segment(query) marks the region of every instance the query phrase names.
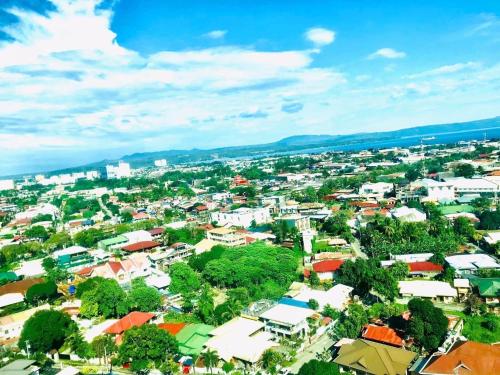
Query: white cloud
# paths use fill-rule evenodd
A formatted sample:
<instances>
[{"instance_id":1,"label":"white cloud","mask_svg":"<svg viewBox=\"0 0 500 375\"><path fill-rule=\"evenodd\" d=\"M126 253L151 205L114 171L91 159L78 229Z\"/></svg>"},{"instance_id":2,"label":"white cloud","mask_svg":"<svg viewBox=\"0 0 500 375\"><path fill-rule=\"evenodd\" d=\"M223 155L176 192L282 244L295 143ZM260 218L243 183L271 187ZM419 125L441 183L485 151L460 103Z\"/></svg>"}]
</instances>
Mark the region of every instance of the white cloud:
<instances>
[{"instance_id":1,"label":"white cloud","mask_svg":"<svg viewBox=\"0 0 500 375\"><path fill-rule=\"evenodd\" d=\"M205 37L211 39L220 39L224 38L227 33L227 30L213 30L203 35Z\"/></svg>"},{"instance_id":2,"label":"white cloud","mask_svg":"<svg viewBox=\"0 0 500 375\"><path fill-rule=\"evenodd\" d=\"M315 46L319 47L327 45L333 43L336 35L334 31L324 28L316 27L318 28L311 28L305 32L305 38L312 42Z\"/></svg>"},{"instance_id":3,"label":"white cloud","mask_svg":"<svg viewBox=\"0 0 500 375\"><path fill-rule=\"evenodd\" d=\"M401 51L397 51L391 48L381 48L368 56L369 59L382 58L393 59L402 58L406 57L406 53Z\"/></svg>"},{"instance_id":4,"label":"white cloud","mask_svg":"<svg viewBox=\"0 0 500 375\"><path fill-rule=\"evenodd\" d=\"M481 64L477 62L469 62L465 63L459 63L448 65L446 65L433 69L407 76L411 79L425 77L429 77L449 74L456 73L466 70L471 70L480 68Z\"/></svg>"}]
</instances>

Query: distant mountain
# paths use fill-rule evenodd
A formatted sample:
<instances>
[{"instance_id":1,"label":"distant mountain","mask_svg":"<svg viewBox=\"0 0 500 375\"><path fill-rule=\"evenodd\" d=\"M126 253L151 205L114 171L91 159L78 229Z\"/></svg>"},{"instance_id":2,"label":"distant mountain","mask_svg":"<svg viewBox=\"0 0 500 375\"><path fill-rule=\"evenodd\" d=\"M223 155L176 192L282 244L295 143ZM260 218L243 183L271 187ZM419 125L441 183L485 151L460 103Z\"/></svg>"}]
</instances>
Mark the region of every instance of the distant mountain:
<instances>
[{"instance_id":1,"label":"distant mountain","mask_svg":"<svg viewBox=\"0 0 500 375\"><path fill-rule=\"evenodd\" d=\"M421 126L391 131L352 134L346 135L294 135L272 143L243 146L225 147L210 149L172 150L136 153L124 156L120 159L130 163L135 168L153 165L154 160L161 159L166 159L171 163L181 163L207 161L241 157L252 157L286 153L309 152L318 152L332 150L355 150L373 148L396 147L394 146L406 147L419 144L422 138L430 138L434 139L424 139L426 144L449 143L457 142L461 140L482 139L484 131L489 138L500 138L500 117L467 122ZM98 162L75 168L70 168L63 170L66 172L103 167L118 160L105 160ZM64 171L55 171L51 174L60 173Z\"/></svg>"}]
</instances>

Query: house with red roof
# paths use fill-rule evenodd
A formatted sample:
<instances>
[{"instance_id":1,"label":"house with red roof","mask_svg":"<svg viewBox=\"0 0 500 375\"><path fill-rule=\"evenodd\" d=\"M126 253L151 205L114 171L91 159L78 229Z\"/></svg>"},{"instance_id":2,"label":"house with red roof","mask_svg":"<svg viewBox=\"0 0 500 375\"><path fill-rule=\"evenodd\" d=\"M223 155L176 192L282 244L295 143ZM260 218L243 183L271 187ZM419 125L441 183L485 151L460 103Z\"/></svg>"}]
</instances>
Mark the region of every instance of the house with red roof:
<instances>
[{"instance_id":1,"label":"house with red roof","mask_svg":"<svg viewBox=\"0 0 500 375\"><path fill-rule=\"evenodd\" d=\"M403 339L399 336L395 330L389 327L385 326L380 326L369 324L365 325L362 331L361 336L365 339L397 347L403 347L404 343Z\"/></svg>"},{"instance_id":2,"label":"house with red roof","mask_svg":"<svg viewBox=\"0 0 500 375\"><path fill-rule=\"evenodd\" d=\"M121 343L123 333L133 327L139 327L147 323L155 317L155 314L145 312L133 311L122 318L107 328L104 332L108 334L115 335L115 341L117 344Z\"/></svg>"},{"instance_id":3,"label":"house with red roof","mask_svg":"<svg viewBox=\"0 0 500 375\"><path fill-rule=\"evenodd\" d=\"M162 323L158 324L158 327L163 330L167 331L169 333L174 336L182 330L186 325L186 323L180 322L178 323Z\"/></svg>"},{"instance_id":4,"label":"house with red roof","mask_svg":"<svg viewBox=\"0 0 500 375\"><path fill-rule=\"evenodd\" d=\"M437 275L443 271L443 266L429 261L423 261L419 262L412 262L408 263L409 271L410 276L426 276L431 277Z\"/></svg>"},{"instance_id":5,"label":"house with red roof","mask_svg":"<svg viewBox=\"0 0 500 375\"><path fill-rule=\"evenodd\" d=\"M344 262L344 260L340 259L332 259L330 260L326 260L314 263L312 266L314 272L316 272L318 276L321 281L333 280L336 273Z\"/></svg>"},{"instance_id":6,"label":"house with red roof","mask_svg":"<svg viewBox=\"0 0 500 375\"><path fill-rule=\"evenodd\" d=\"M152 250L153 249L160 246L161 244L155 241L141 241L139 242L133 243L122 247L122 250L128 252L136 252Z\"/></svg>"},{"instance_id":7,"label":"house with red roof","mask_svg":"<svg viewBox=\"0 0 500 375\"><path fill-rule=\"evenodd\" d=\"M423 375L453 375L458 374L491 375L500 373L500 345L496 344L486 344L470 341L457 341L450 349L447 353L436 352L431 356L419 373Z\"/></svg>"}]
</instances>

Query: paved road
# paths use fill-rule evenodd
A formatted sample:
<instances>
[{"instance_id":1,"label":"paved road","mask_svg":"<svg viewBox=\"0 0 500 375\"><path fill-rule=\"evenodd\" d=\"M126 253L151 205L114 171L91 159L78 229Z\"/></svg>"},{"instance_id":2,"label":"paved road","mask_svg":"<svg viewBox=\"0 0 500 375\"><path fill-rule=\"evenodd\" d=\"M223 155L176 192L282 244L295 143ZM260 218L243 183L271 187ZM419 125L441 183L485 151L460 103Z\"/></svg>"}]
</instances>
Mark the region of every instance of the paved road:
<instances>
[{"instance_id":1,"label":"paved road","mask_svg":"<svg viewBox=\"0 0 500 375\"><path fill-rule=\"evenodd\" d=\"M100 197L98 197L97 200L103 212L110 217L112 217L114 216L112 212L108 209L102 200L102 198Z\"/></svg>"},{"instance_id":2,"label":"paved road","mask_svg":"<svg viewBox=\"0 0 500 375\"><path fill-rule=\"evenodd\" d=\"M368 259L368 256L361 250L361 246L359 240L356 238L352 243L352 248L357 258Z\"/></svg>"},{"instance_id":3,"label":"paved road","mask_svg":"<svg viewBox=\"0 0 500 375\"><path fill-rule=\"evenodd\" d=\"M316 354L324 351L324 349L329 348L335 343L329 336L328 334L325 334L319 338L320 339L305 349L304 351L297 354L297 360L290 368L292 374L297 374L302 365L307 362L313 359L316 359Z\"/></svg>"}]
</instances>

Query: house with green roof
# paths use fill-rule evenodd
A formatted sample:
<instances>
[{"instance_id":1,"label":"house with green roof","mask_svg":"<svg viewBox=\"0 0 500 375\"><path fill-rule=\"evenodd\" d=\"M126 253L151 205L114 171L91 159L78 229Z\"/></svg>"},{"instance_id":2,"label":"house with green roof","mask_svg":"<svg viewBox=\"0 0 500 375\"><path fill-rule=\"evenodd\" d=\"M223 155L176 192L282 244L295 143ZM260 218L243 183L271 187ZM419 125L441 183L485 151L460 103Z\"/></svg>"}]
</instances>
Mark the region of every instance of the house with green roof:
<instances>
[{"instance_id":1,"label":"house with green roof","mask_svg":"<svg viewBox=\"0 0 500 375\"><path fill-rule=\"evenodd\" d=\"M495 309L500 309L500 278L478 278L476 279L470 279L470 283L476 288L480 296L489 307Z\"/></svg>"},{"instance_id":2,"label":"house with green roof","mask_svg":"<svg viewBox=\"0 0 500 375\"><path fill-rule=\"evenodd\" d=\"M337 363L343 370L353 372L357 374L392 375L404 375L408 373L408 369L415 358L417 354L413 352L391 346L362 339L357 339L351 343L342 345L337 356L333 362Z\"/></svg>"},{"instance_id":3,"label":"house with green roof","mask_svg":"<svg viewBox=\"0 0 500 375\"><path fill-rule=\"evenodd\" d=\"M209 333L216 327L204 324L189 324L176 334L176 338L179 344L179 352L184 355L198 356L204 348L205 343L207 342L210 337Z\"/></svg>"},{"instance_id":4,"label":"house with green roof","mask_svg":"<svg viewBox=\"0 0 500 375\"><path fill-rule=\"evenodd\" d=\"M98 242L97 247L100 249L108 251L112 251L112 250L121 248L121 247L129 242L128 238L124 236L120 235L118 235L118 236L102 240Z\"/></svg>"}]
</instances>

